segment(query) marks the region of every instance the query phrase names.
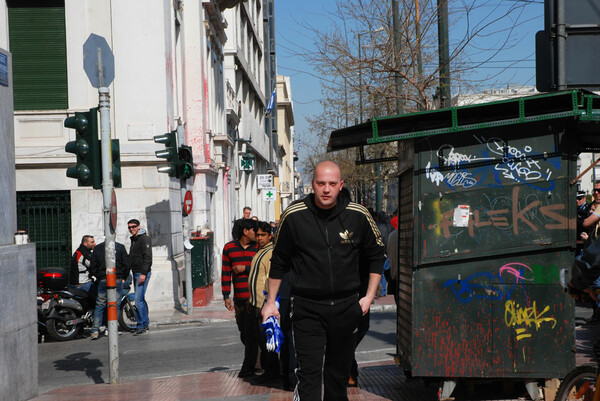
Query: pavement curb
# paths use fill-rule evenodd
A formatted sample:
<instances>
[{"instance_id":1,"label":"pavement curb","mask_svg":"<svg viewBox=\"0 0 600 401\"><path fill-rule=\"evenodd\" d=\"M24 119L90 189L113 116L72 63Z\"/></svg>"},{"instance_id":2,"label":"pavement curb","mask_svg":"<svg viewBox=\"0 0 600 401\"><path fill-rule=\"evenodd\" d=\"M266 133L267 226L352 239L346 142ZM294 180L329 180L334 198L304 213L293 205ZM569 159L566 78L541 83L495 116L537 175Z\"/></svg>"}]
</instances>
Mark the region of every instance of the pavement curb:
<instances>
[{"instance_id":1,"label":"pavement curb","mask_svg":"<svg viewBox=\"0 0 600 401\"><path fill-rule=\"evenodd\" d=\"M158 311L157 310L156 315L161 315L161 313L168 313L168 316L160 316L155 320L150 322L149 327L154 328L174 326L207 325L227 322L236 320L233 315L225 317L217 317L195 316L188 317L188 315L181 311L178 310ZM371 313L391 312L396 311L396 305L391 304L373 304L370 308ZM195 314L202 315L203 313L208 314L215 314L214 308L209 306L210 309L195 308ZM226 310L218 311L224 314L228 313ZM219 302L218 306L219 310L222 306Z\"/></svg>"}]
</instances>

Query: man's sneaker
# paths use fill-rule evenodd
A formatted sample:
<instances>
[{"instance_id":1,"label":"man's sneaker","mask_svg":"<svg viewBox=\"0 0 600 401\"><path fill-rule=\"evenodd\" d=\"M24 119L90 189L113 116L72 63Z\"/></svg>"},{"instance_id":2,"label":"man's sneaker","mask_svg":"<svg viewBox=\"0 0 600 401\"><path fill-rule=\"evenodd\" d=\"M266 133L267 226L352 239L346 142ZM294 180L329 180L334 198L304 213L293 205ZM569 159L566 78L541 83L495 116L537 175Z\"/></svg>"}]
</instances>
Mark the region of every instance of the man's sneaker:
<instances>
[{"instance_id":1,"label":"man's sneaker","mask_svg":"<svg viewBox=\"0 0 600 401\"><path fill-rule=\"evenodd\" d=\"M146 327L137 329L136 330L133 334L135 336L141 335L147 333L148 331L148 327Z\"/></svg>"},{"instance_id":2,"label":"man's sneaker","mask_svg":"<svg viewBox=\"0 0 600 401\"><path fill-rule=\"evenodd\" d=\"M99 337L99 332L92 332L90 336L90 339L93 340L97 340Z\"/></svg>"}]
</instances>

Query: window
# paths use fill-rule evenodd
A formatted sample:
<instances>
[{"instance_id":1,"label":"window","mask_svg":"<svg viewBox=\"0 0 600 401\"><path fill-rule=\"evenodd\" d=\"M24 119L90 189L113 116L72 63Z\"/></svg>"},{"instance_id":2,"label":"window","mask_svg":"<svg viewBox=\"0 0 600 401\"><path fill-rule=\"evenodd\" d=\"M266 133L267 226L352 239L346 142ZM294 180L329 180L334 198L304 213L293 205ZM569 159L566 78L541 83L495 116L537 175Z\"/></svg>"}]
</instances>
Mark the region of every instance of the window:
<instances>
[{"instance_id":1,"label":"window","mask_svg":"<svg viewBox=\"0 0 600 401\"><path fill-rule=\"evenodd\" d=\"M9 44L13 59L14 110L33 110L68 109L66 42L64 0L8 0L9 38Z\"/></svg>"}]
</instances>

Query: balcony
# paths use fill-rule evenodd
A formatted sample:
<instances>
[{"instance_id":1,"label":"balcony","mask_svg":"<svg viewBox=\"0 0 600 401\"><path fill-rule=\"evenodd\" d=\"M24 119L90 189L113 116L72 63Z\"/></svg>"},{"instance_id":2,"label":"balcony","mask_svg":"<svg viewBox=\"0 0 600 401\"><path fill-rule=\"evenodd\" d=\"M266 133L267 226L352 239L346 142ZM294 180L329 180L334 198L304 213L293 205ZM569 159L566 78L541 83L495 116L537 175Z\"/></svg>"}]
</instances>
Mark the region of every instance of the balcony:
<instances>
[{"instance_id":1,"label":"balcony","mask_svg":"<svg viewBox=\"0 0 600 401\"><path fill-rule=\"evenodd\" d=\"M240 121L241 109L240 102L237 101L237 95L235 91L228 80L226 82L226 112L228 120L234 125L238 125Z\"/></svg>"}]
</instances>

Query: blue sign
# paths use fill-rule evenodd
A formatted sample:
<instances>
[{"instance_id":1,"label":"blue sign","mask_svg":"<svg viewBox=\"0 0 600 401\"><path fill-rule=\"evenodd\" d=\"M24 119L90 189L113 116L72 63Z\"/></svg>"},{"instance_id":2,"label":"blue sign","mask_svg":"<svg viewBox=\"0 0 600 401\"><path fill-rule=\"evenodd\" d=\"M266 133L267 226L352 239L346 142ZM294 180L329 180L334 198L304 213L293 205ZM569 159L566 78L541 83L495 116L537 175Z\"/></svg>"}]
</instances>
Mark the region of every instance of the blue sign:
<instances>
[{"instance_id":1,"label":"blue sign","mask_svg":"<svg viewBox=\"0 0 600 401\"><path fill-rule=\"evenodd\" d=\"M7 87L8 87L8 57L6 54L0 53L0 85Z\"/></svg>"}]
</instances>

